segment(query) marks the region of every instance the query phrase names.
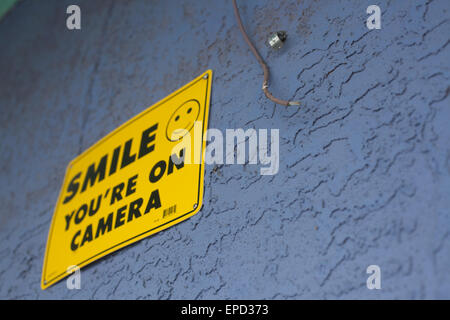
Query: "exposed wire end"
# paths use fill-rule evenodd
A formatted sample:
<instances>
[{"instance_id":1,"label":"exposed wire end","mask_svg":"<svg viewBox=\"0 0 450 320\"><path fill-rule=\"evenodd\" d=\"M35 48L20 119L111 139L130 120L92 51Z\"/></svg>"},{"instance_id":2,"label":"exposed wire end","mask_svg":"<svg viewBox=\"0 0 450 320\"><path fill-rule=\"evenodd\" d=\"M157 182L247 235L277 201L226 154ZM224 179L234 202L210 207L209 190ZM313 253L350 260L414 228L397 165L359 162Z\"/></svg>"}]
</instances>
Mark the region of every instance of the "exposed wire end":
<instances>
[{"instance_id":1,"label":"exposed wire end","mask_svg":"<svg viewBox=\"0 0 450 320\"><path fill-rule=\"evenodd\" d=\"M289 101L288 104L288 106L299 106L300 104L300 102L298 101Z\"/></svg>"}]
</instances>

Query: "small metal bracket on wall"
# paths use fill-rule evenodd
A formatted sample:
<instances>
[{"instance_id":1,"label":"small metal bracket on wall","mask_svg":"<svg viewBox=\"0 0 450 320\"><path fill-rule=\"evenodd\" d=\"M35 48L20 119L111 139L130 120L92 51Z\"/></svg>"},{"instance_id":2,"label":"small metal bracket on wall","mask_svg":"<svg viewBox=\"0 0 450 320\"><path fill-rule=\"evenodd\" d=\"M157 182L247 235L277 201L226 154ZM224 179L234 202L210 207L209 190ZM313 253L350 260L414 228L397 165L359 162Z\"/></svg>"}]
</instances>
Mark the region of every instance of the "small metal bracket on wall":
<instances>
[{"instance_id":1,"label":"small metal bracket on wall","mask_svg":"<svg viewBox=\"0 0 450 320\"><path fill-rule=\"evenodd\" d=\"M268 43L271 48L276 49L281 49L283 45L287 38L287 33L284 31L279 31L271 34L268 39Z\"/></svg>"}]
</instances>

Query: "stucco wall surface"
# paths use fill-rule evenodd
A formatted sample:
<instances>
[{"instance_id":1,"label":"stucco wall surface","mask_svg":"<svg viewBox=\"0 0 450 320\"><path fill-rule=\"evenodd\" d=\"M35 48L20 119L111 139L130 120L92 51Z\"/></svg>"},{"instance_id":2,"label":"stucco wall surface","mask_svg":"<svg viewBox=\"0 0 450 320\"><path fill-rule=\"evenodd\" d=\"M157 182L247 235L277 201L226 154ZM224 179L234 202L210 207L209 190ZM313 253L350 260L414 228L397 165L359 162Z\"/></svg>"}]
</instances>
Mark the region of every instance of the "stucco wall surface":
<instances>
[{"instance_id":1,"label":"stucco wall surface","mask_svg":"<svg viewBox=\"0 0 450 320\"><path fill-rule=\"evenodd\" d=\"M296 298L450 298L450 151L449 64L450 4L449 0L385 1L330 0L238 1L246 28L272 70L271 90L279 96L302 101L301 108L276 106L261 93L262 72L238 32L230 1L191 0L185 1L38 1L24 0L0 22L0 298L115 299ZM209 126L223 131L228 128L280 129L280 170L275 176L261 176L258 164L206 166L204 205L199 214L163 232L132 245L82 269L82 290L67 290L65 280L42 292L39 284L49 225L68 162L122 123L210 68L214 71ZM270 31L286 30L289 38L283 50L274 53L263 44ZM67 5L79 4L82 14L82 30L69 32L65 25ZM373 3L382 8L382 30L366 29L366 8ZM366 267L373 264L380 265L382 290L366 289Z\"/></svg>"}]
</instances>

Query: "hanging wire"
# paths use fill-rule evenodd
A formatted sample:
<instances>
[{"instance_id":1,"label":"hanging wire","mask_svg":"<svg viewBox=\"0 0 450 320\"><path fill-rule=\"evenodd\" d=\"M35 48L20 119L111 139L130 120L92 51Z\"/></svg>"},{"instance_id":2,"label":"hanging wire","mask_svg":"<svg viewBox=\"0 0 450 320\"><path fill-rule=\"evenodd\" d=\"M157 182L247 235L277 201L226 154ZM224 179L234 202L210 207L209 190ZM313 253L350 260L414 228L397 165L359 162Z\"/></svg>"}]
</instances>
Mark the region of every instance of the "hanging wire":
<instances>
[{"instance_id":1,"label":"hanging wire","mask_svg":"<svg viewBox=\"0 0 450 320\"><path fill-rule=\"evenodd\" d=\"M260 55L257 50L252 43L247 34L243 26L237 5L235 0L233 0L234 11L237 21L240 30L244 39L248 45L253 54L261 66L263 70L264 74L264 78L262 88L267 98L275 103L286 106L292 106L296 105L296 106L300 105L300 101L292 101L279 99L275 97L269 92L268 87L268 82L270 77L269 68Z\"/></svg>"}]
</instances>

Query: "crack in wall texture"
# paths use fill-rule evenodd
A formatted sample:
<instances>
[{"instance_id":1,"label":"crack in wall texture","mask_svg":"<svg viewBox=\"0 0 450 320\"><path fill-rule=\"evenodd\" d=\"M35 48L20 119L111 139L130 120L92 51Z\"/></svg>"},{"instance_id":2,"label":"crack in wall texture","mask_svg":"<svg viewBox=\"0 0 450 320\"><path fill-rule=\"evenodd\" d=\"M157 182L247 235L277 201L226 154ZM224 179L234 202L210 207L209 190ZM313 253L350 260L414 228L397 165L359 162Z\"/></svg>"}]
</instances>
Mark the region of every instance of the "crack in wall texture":
<instances>
[{"instance_id":1,"label":"crack in wall texture","mask_svg":"<svg viewBox=\"0 0 450 320\"><path fill-rule=\"evenodd\" d=\"M239 1L242 18L250 35L272 69L271 90L282 98L301 100L301 108L276 106L261 94L262 73L239 33L230 1L76 1L82 12L82 31L66 30L66 7L74 1L36 1L24 0L0 22L0 204L0 298L126 298L135 299L274 298L450 298L450 153L449 64L450 4L449 0L407 1L310 1ZM82 269L81 290L68 290L64 280L42 292L39 285L48 230L68 162L119 125L208 69L214 70L210 117L211 128L278 128L280 132L280 170L275 176L261 176L257 165L206 166L204 206L197 216L112 254ZM270 31L287 30L288 40L282 52L272 52L263 44ZM373 3L382 8L382 29L369 31L366 26L366 8ZM366 289L366 267L373 264L381 266L381 290Z\"/></svg>"}]
</instances>

